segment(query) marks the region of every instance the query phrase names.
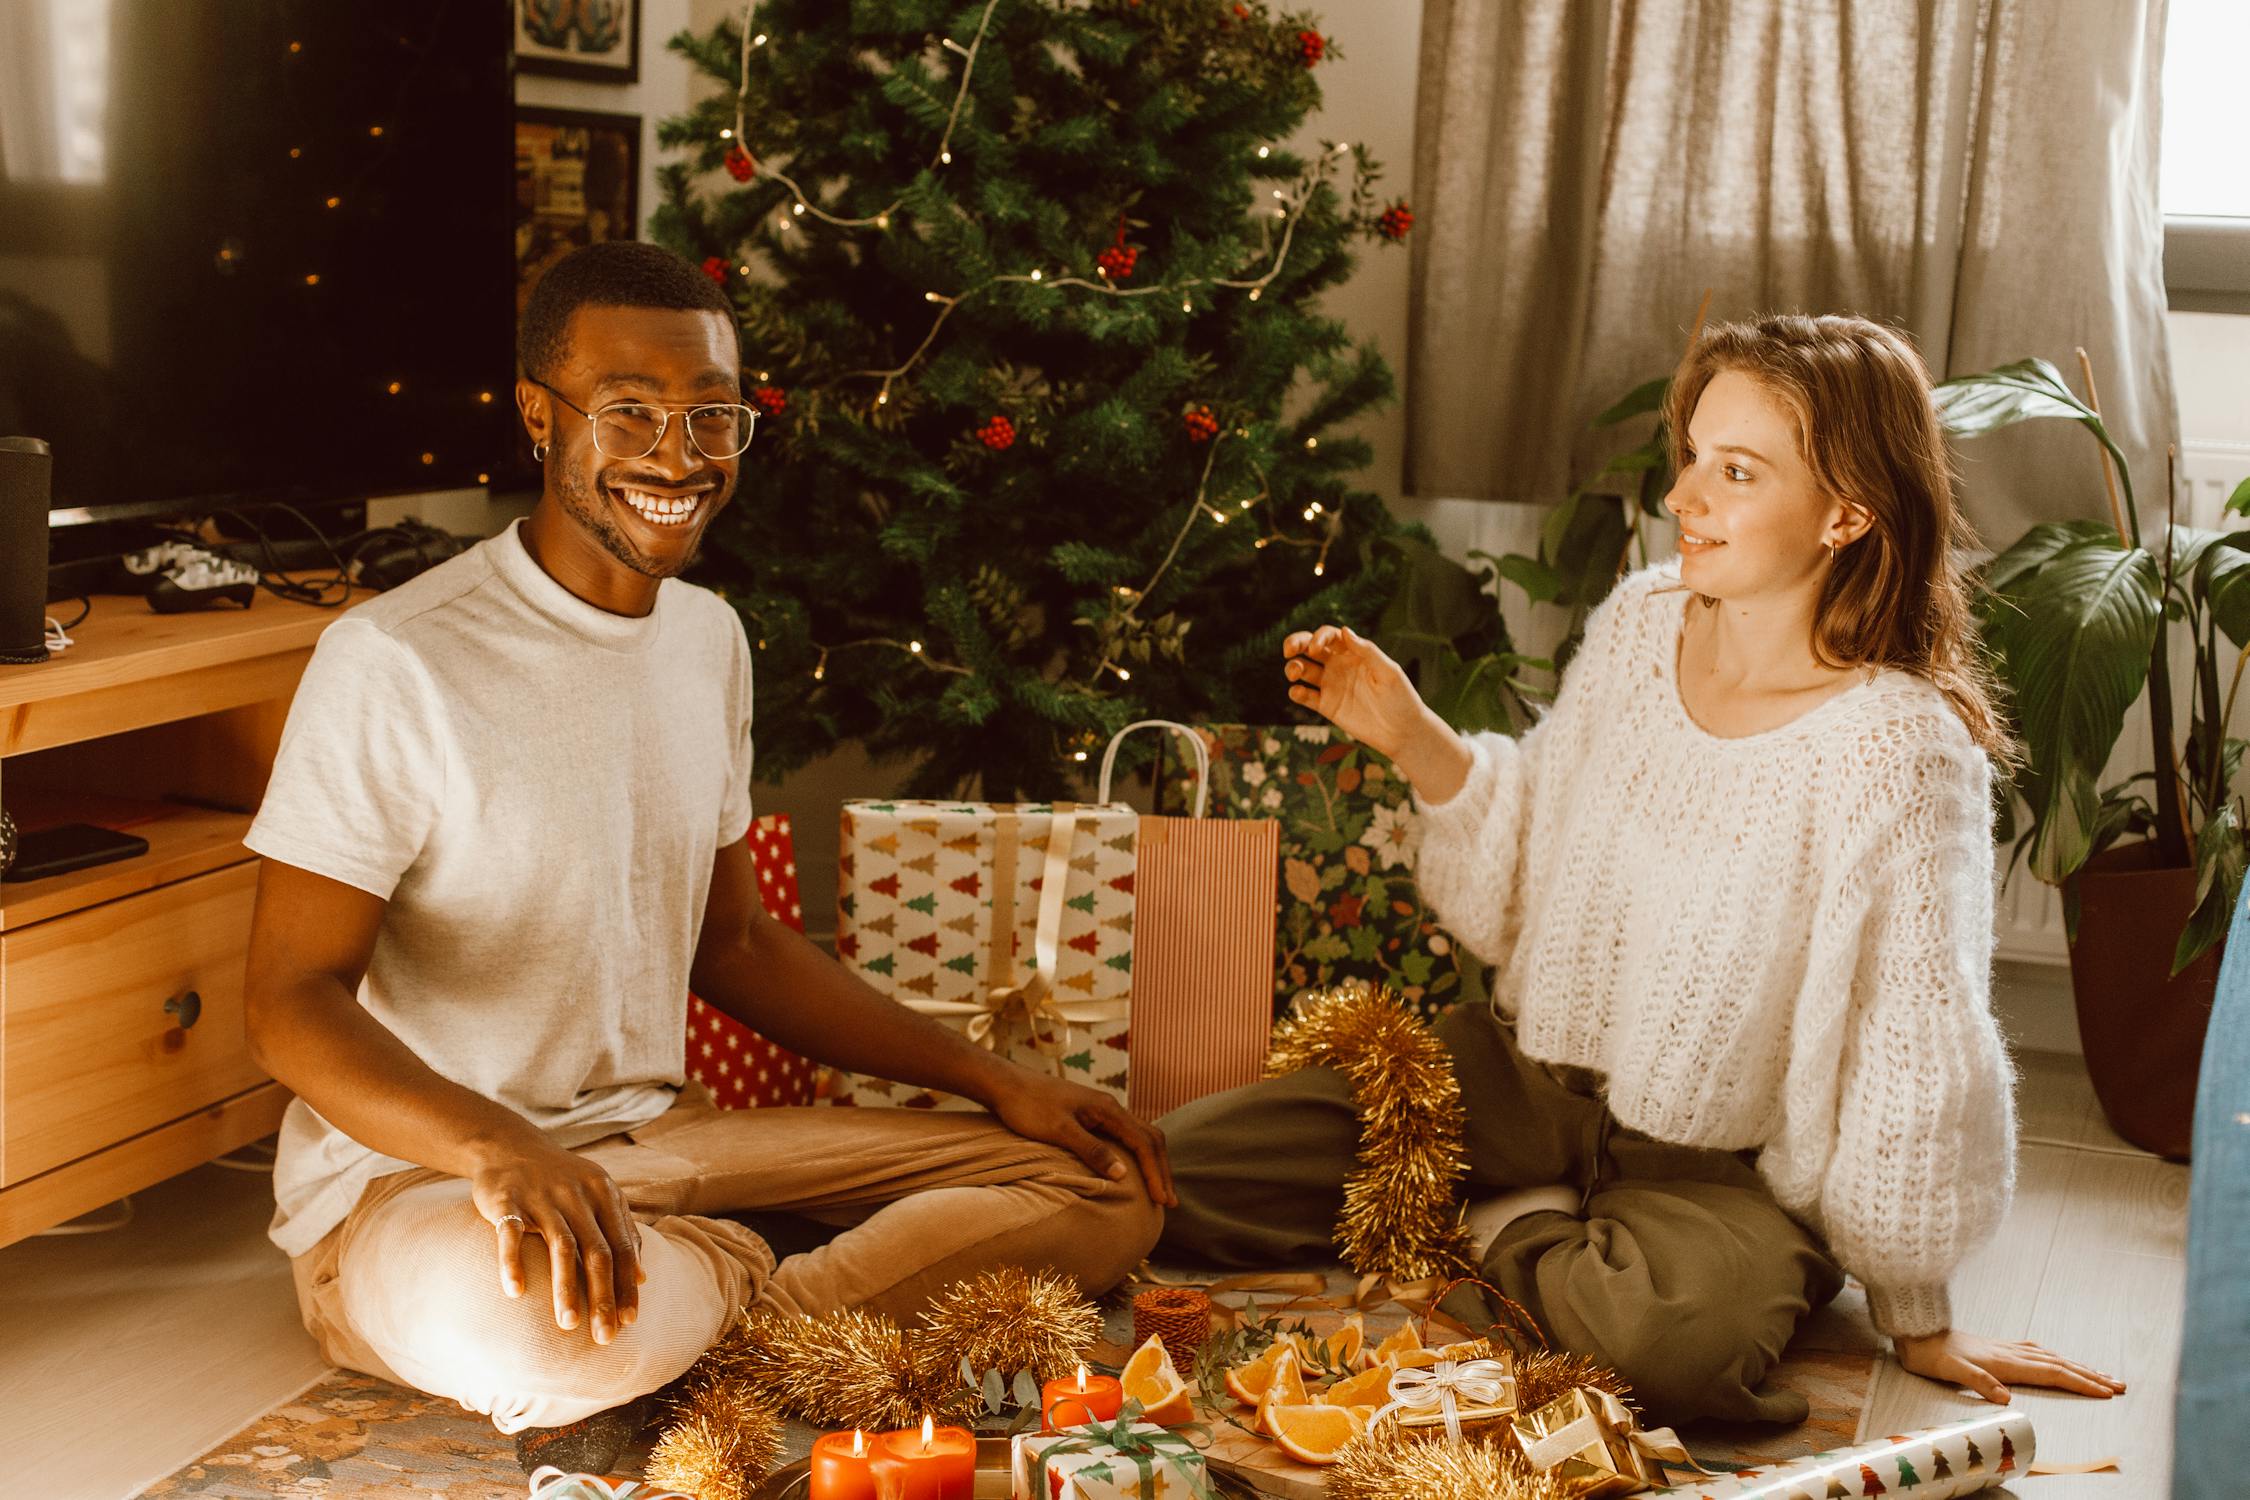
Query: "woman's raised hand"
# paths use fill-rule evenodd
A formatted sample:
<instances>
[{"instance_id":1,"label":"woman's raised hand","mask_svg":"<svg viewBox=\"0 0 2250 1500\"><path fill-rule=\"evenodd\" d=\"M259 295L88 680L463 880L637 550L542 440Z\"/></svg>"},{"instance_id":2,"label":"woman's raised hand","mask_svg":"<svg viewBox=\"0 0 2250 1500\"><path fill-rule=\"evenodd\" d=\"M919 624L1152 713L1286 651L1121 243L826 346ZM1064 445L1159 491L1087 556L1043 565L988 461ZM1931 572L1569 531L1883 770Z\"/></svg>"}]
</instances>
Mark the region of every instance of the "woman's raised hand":
<instances>
[{"instance_id":1,"label":"woman's raised hand","mask_svg":"<svg viewBox=\"0 0 2250 1500\"><path fill-rule=\"evenodd\" d=\"M1314 631L1290 633L1282 644L1290 700L1314 710L1359 741L1393 759L1423 731L1429 714L1402 668L1377 646L1344 627L1324 626Z\"/></svg>"}]
</instances>

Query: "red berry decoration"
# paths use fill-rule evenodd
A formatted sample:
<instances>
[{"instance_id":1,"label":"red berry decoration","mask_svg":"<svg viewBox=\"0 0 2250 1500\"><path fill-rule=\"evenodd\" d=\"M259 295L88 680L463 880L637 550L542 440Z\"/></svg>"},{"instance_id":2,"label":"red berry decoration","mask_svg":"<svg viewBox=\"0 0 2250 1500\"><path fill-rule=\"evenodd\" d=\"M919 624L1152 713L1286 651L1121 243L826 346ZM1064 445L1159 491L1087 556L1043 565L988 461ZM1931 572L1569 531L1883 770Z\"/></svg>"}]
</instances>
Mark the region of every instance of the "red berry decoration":
<instances>
[{"instance_id":1,"label":"red berry decoration","mask_svg":"<svg viewBox=\"0 0 2250 1500\"><path fill-rule=\"evenodd\" d=\"M1217 435L1219 424L1208 405L1200 405L1187 410L1183 416L1183 423L1190 441L1198 444L1207 442Z\"/></svg>"},{"instance_id":2,"label":"red berry decoration","mask_svg":"<svg viewBox=\"0 0 2250 1500\"><path fill-rule=\"evenodd\" d=\"M1114 243L1096 256L1097 266L1110 280L1122 280L1130 277L1136 268L1139 247L1127 245L1125 241L1127 225L1126 217L1121 212Z\"/></svg>"},{"instance_id":3,"label":"red berry decoration","mask_svg":"<svg viewBox=\"0 0 2250 1500\"><path fill-rule=\"evenodd\" d=\"M1380 218L1378 226L1380 231L1386 238L1395 242L1405 238L1413 226L1414 216L1405 200L1399 200L1389 207Z\"/></svg>"},{"instance_id":4,"label":"red berry decoration","mask_svg":"<svg viewBox=\"0 0 2250 1500\"><path fill-rule=\"evenodd\" d=\"M755 175L756 168L754 159L741 144L735 144L726 155L724 162L726 169L739 182L746 182Z\"/></svg>"},{"instance_id":5,"label":"red berry decoration","mask_svg":"<svg viewBox=\"0 0 2250 1500\"><path fill-rule=\"evenodd\" d=\"M1324 37L1316 31L1306 30L1298 34L1304 64L1308 69L1323 61L1326 45Z\"/></svg>"},{"instance_id":6,"label":"red berry decoration","mask_svg":"<svg viewBox=\"0 0 2250 1500\"><path fill-rule=\"evenodd\" d=\"M729 269L727 261L720 257L710 256L702 264L703 272L715 282L723 285L727 281Z\"/></svg>"},{"instance_id":7,"label":"red berry decoration","mask_svg":"<svg viewBox=\"0 0 2250 1500\"><path fill-rule=\"evenodd\" d=\"M786 392L781 388L770 385L760 385L751 392L751 401L768 416L777 415L787 407Z\"/></svg>"},{"instance_id":8,"label":"red berry decoration","mask_svg":"<svg viewBox=\"0 0 2250 1500\"><path fill-rule=\"evenodd\" d=\"M996 415L983 426L977 429L976 436L989 450L997 452L1007 449L1015 442L1016 431L1010 419L1004 415Z\"/></svg>"}]
</instances>

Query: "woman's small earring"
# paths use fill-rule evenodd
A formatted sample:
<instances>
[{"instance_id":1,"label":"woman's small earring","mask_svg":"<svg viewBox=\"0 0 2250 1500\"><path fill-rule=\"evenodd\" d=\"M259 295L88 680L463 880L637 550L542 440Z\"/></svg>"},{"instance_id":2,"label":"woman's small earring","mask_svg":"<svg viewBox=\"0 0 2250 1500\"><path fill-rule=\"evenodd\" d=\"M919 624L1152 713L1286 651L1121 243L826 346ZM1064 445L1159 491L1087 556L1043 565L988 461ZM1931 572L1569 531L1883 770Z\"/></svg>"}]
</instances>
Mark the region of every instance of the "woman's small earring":
<instances>
[{"instance_id":1,"label":"woman's small earring","mask_svg":"<svg viewBox=\"0 0 2250 1500\"><path fill-rule=\"evenodd\" d=\"M1826 548L1828 560L1832 563L1834 561L1836 553L1836 548L1834 542L1828 542L1824 543Z\"/></svg>"},{"instance_id":2,"label":"woman's small earring","mask_svg":"<svg viewBox=\"0 0 2250 1500\"><path fill-rule=\"evenodd\" d=\"M550 446L543 441L534 444L532 448L532 456L535 462L544 463Z\"/></svg>"}]
</instances>

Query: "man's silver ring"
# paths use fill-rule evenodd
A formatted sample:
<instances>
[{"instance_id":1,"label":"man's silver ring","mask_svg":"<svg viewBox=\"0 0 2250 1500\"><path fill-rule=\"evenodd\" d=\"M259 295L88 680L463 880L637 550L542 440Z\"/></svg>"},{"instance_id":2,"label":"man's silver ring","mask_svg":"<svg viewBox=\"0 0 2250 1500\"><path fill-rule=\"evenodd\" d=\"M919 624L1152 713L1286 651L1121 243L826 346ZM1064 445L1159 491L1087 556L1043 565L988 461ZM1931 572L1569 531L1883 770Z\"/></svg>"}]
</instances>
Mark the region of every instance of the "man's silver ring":
<instances>
[{"instance_id":1,"label":"man's silver ring","mask_svg":"<svg viewBox=\"0 0 2250 1500\"><path fill-rule=\"evenodd\" d=\"M500 1216L496 1223L501 1224L513 1222L527 1230L529 1226L523 1216L513 1213L508 1213Z\"/></svg>"}]
</instances>

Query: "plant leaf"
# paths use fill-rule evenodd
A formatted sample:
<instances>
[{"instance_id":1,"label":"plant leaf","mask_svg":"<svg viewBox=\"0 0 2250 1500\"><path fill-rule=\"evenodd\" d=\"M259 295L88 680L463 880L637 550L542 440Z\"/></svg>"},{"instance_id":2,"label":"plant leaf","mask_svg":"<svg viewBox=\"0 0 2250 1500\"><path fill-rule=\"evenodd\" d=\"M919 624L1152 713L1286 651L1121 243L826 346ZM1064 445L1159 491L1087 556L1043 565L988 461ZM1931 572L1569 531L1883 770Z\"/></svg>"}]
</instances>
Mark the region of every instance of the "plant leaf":
<instances>
[{"instance_id":1,"label":"plant leaf","mask_svg":"<svg viewBox=\"0 0 2250 1500\"><path fill-rule=\"evenodd\" d=\"M1960 437L1977 435L2030 419L2054 417L2099 423L2099 415L2077 398L2054 365L2042 359L2033 358L2010 363L1985 373L1954 378L1938 384L1933 392L1939 413L1949 431Z\"/></svg>"},{"instance_id":2,"label":"plant leaf","mask_svg":"<svg viewBox=\"0 0 2250 1500\"><path fill-rule=\"evenodd\" d=\"M2204 600L2218 629L2238 648L2250 643L2250 533L2231 533L2218 537L2198 554L2190 591Z\"/></svg>"},{"instance_id":3,"label":"plant leaf","mask_svg":"<svg viewBox=\"0 0 2250 1500\"><path fill-rule=\"evenodd\" d=\"M1018 1405L1037 1409L1040 1399L1040 1386L1034 1374L1029 1369L1016 1372L1013 1387L1013 1394Z\"/></svg>"},{"instance_id":4,"label":"plant leaf","mask_svg":"<svg viewBox=\"0 0 2250 1500\"><path fill-rule=\"evenodd\" d=\"M2116 530L2105 523L2092 521L2065 521L2036 523L2019 540L1984 566L1984 588L1996 594L2004 592L2072 547L2088 543L2117 545Z\"/></svg>"},{"instance_id":5,"label":"plant leaf","mask_svg":"<svg viewBox=\"0 0 2250 1500\"><path fill-rule=\"evenodd\" d=\"M1498 575L1501 579L1516 584L1532 603L1549 603L1554 601L1564 587L1564 581L1554 570L1538 560L1518 554L1510 554L1494 560Z\"/></svg>"},{"instance_id":6,"label":"plant leaf","mask_svg":"<svg viewBox=\"0 0 2250 1500\"><path fill-rule=\"evenodd\" d=\"M2246 862L2242 829L2238 821L2237 804L2230 799L2222 803L2205 821L2196 839L2197 904L2176 945L2171 972L2177 974L2213 947L2226 935L2243 882Z\"/></svg>"},{"instance_id":7,"label":"plant leaf","mask_svg":"<svg viewBox=\"0 0 2250 1500\"><path fill-rule=\"evenodd\" d=\"M981 1392L988 1410L996 1416L1005 1409L1007 1392L1003 1376L998 1369L985 1371L981 1383Z\"/></svg>"},{"instance_id":8,"label":"plant leaf","mask_svg":"<svg viewBox=\"0 0 2250 1500\"><path fill-rule=\"evenodd\" d=\"M2250 515L2250 477L2246 477L2237 487L2226 503L2225 510L2236 514Z\"/></svg>"},{"instance_id":9,"label":"plant leaf","mask_svg":"<svg viewBox=\"0 0 2250 1500\"><path fill-rule=\"evenodd\" d=\"M2097 413L2073 393L2058 370L2043 359L2032 358L2005 365L1983 374L1960 377L1939 384L1933 393L1941 419L1955 436L1973 436L2035 418L2061 418L2076 421L2087 428L2110 454L2128 515L2135 515L2130 468Z\"/></svg>"},{"instance_id":10,"label":"plant leaf","mask_svg":"<svg viewBox=\"0 0 2250 1500\"><path fill-rule=\"evenodd\" d=\"M2065 549L1998 600L1987 630L2013 698L2028 756L2024 791L2037 822L2029 867L2040 880L2058 884L2087 859L2099 816L2095 781L2122 731L2125 715L2142 688L2161 615L2160 580L2154 560L2145 550L2087 541Z\"/></svg>"},{"instance_id":11,"label":"plant leaf","mask_svg":"<svg viewBox=\"0 0 2250 1500\"><path fill-rule=\"evenodd\" d=\"M1591 426L1598 428L1615 425L1642 414L1660 409L1668 390L1670 376L1656 378L1636 387L1592 420Z\"/></svg>"}]
</instances>

